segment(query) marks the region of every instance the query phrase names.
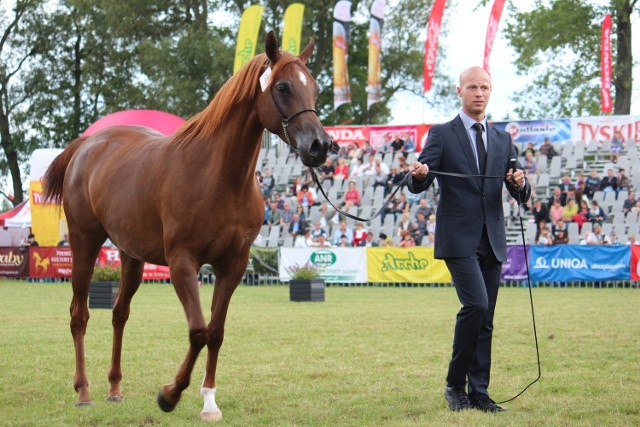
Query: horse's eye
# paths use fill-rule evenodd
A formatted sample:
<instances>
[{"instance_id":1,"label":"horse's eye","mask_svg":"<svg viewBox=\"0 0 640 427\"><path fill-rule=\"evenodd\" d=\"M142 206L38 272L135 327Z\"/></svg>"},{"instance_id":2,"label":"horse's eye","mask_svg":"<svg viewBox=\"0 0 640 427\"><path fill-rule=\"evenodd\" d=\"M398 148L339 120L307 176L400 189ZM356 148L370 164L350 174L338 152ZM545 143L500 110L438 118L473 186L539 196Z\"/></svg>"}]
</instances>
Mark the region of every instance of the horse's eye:
<instances>
[{"instance_id":1,"label":"horse's eye","mask_svg":"<svg viewBox=\"0 0 640 427\"><path fill-rule=\"evenodd\" d=\"M288 92L289 92L289 87L286 83L282 82L276 84L276 88L280 94L284 94Z\"/></svg>"}]
</instances>

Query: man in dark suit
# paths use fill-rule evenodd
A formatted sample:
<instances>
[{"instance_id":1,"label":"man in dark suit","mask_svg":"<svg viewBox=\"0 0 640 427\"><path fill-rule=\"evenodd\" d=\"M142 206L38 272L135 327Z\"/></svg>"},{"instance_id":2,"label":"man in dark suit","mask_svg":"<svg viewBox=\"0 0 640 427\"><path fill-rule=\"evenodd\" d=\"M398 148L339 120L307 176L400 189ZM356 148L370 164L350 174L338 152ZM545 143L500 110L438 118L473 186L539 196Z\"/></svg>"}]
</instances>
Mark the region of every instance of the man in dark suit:
<instances>
[{"instance_id":1,"label":"man in dark suit","mask_svg":"<svg viewBox=\"0 0 640 427\"><path fill-rule=\"evenodd\" d=\"M520 165L513 172L510 160L517 157L509 134L498 130L487 123L485 112L492 88L490 75L480 67L472 67L462 72L457 90L462 102L462 108L458 116L448 123L433 126L429 131L428 140L418 159L411 167L411 178L408 182L408 189L414 193L420 193L429 187L436 176L428 171L472 175L483 175L504 177L503 179L471 178L437 175L440 197L436 213L435 258L444 260L451 274L456 291L462 307L457 315L451 360L449 366L445 396L451 410L476 408L487 412L497 412L505 410L489 398L488 389L490 377L493 319L500 279L502 263L506 260L506 243L502 196L503 181L511 195L523 204L530 198L530 188Z\"/></svg>"}]
</instances>

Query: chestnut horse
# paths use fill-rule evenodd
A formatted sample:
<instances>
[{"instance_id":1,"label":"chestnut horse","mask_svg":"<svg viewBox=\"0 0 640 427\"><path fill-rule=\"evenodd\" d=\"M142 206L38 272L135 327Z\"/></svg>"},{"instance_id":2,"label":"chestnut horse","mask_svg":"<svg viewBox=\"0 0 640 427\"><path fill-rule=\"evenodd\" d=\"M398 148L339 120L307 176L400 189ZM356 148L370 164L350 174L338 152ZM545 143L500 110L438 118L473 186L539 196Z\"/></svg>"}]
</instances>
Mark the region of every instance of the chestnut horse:
<instances>
[{"instance_id":1,"label":"chestnut horse","mask_svg":"<svg viewBox=\"0 0 640 427\"><path fill-rule=\"evenodd\" d=\"M70 325L75 348L76 363L74 381L78 405L91 404L85 361L84 338L89 317L87 302L92 273L99 250L108 237L120 250L122 261L122 277L112 316L114 331L112 358L108 375L109 384L107 401L121 401L121 355L123 331L130 312L130 303L141 282L144 262L169 266L173 285L187 316L190 346L172 384L160 388L157 401L164 412L173 410L190 382L193 367L200 351L206 344L208 352L205 375L201 388L205 404L200 416L202 420L218 420L222 415L215 401L215 378L218 355L223 341L225 320L231 297L246 269L250 247L259 232L264 216L264 203L255 173L264 128L278 135L298 151L303 164L314 168L324 163L332 143L314 111L318 87L305 65L315 46L312 39L299 56L281 51L272 31L265 39L265 53L255 57L223 85L207 108L186 122L174 135L167 137L147 128L123 126L108 128L90 137L76 139L53 161L44 178L44 196L63 204L68 224L70 247L73 254L71 317ZM204 263L212 264L216 277L210 323L206 324L200 304L197 274Z\"/></svg>"}]
</instances>

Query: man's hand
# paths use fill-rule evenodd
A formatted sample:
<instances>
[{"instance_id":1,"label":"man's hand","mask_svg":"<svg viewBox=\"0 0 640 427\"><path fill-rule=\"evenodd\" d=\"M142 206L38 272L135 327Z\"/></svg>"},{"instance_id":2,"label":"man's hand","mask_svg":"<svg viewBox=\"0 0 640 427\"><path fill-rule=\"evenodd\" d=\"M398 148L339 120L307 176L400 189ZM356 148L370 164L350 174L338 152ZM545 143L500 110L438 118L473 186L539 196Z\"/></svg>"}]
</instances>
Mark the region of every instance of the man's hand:
<instances>
[{"instance_id":1,"label":"man's hand","mask_svg":"<svg viewBox=\"0 0 640 427\"><path fill-rule=\"evenodd\" d=\"M506 177L508 182L520 188L523 188L525 184L525 178L524 171L520 169L516 169L515 173L511 170L508 171Z\"/></svg>"},{"instance_id":2,"label":"man's hand","mask_svg":"<svg viewBox=\"0 0 640 427\"><path fill-rule=\"evenodd\" d=\"M428 165L415 161L411 166L411 171L412 177L413 177L419 180L423 180L426 179L429 169Z\"/></svg>"}]
</instances>

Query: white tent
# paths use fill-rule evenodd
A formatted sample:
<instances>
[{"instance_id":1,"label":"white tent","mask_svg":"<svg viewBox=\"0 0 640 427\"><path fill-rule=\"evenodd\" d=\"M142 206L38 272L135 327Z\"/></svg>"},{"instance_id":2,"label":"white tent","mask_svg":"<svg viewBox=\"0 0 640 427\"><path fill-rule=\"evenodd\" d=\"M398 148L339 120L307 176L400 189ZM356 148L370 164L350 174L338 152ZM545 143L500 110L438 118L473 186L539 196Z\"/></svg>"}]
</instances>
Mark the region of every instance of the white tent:
<instances>
[{"instance_id":1,"label":"white tent","mask_svg":"<svg viewBox=\"0 0 640 427\"><path fill-rule=\"evenodd\" d=\"M29 200L26 200L7 212L0 214L0 246L5 247L9 247L20 246L27 237L30 232L31 220L31 213Z\"/></svg>"}]
</instances>

